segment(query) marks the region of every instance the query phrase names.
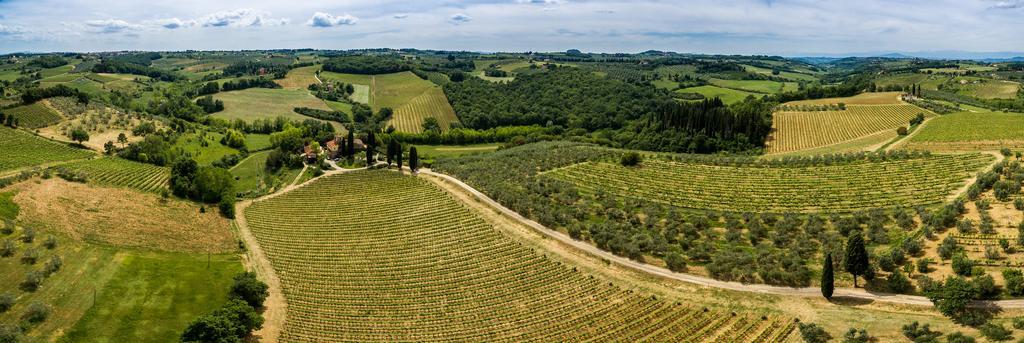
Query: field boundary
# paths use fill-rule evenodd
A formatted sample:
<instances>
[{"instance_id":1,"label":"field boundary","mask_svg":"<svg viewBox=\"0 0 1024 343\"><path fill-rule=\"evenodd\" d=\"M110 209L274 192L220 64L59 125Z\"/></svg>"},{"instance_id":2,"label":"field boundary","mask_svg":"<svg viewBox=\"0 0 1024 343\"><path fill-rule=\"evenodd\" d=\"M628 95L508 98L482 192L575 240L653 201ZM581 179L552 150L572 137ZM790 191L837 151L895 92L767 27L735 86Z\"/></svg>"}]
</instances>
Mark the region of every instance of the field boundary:
<instances>
[{"instance_id":1,"label":"field boundary","mask_svg":"<svg viewBox=\"0 0 1024 343\"><path fill-rule=\"evenodd\" d=\"M422 168L421 173L434 176L446 182L437 183L443 187L448 184L456 186L503 215L513 219L543 235L588 254L611 262L621 266L658 277L676 280L710 288L784 296L822 297L820 287L790 287L761 284L745 284L725 281L689 274L673 272L668 269L631 260L600 249L588 243L573 239L564 233L550 229L507 208L462 181L451 176ZM928 307L933 307L933 303L924 296L907 295L868 291L860 288L844 288L834 289L834 298L851 298L897 304ZM1024 299L1010 299L1012 300L978 301L971 306L982 307L991 307L1011 309L1024 309Z\"/></svg>"}]
</instances>

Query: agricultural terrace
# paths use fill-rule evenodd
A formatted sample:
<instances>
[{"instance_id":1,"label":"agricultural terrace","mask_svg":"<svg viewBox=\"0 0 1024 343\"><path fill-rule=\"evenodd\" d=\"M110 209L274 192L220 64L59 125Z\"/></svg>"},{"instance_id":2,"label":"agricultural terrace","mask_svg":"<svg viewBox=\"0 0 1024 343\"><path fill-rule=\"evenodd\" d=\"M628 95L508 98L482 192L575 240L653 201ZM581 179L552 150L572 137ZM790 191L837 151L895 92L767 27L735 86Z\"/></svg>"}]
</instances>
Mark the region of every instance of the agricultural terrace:
<instances>
[{"instance_id":1,"label":"agricultural terrace","mask_svg":"<svg viewBox=\"0 0 1024 343\"><path fill-rule=\"evenodd\" d=\"M798 111L784 110L773 114L773 132L767 143L767 152L772 154L790 152L836 144L885 131L893 131L902 126L909 126L909 121L919 113L931 116L931 112L909 104L900 104L896 105L846 105L845 110L815 111Z\"/></svg>"},{"instance_id":2,"label":"agricultural terrace","mask_svg":"<svg viewBox=\"0 0 1024 343\"><path fill-rule=\"evenodd\" d=\"M991 112L961 112L938 117L931 120L915 134L909 138L904 147L908 149L918 149L940 151L962 151L997 150L1003 147L1024 148L1024 115L1017 113Z\"/></svg>"},{"instance_id":3,"label":"agricultural terrace","mask_svg":"<svg viewBox=\"0 0 1024 343\"><path fill-rule=\"evenodd\" d=\"M126 187L146 192L153 192L158 193L167 189L170 176L169 168L156 166L113 157L108 157L88 160L61 165L58 169L66 170L79 177L84 177L87 181L101 185L121 187Z\"/></svg>"},{"instance_id":4,"label":"agricultural terrace","mask_svg":"<svg viewBox=\"0 0 1024 343\"><path fill-rule=\"evenodd\" d=\"M18 126L33 129L44 127L57 123L63 119L56 111L46 105L42 102L37 102L32 104L17 107L1 111L7 115L12 116L18 120Z\"/></svg>"},{"instance_id":5,"label":"agricultural terrace","mask_svg":"<svg viewBox=\"0 0 1024 343\"><path fill-rule=\"evenodd\" d=\"M55 142L21 131L0 126L0 151L4 151L0 156L0 172L26 167L40 165L46 163L88 158L96 155L91 151L75 148L65 144Z\"/></svg>"},{"instance_id":6,"label":"agricultural terrace","mask_svg":"<svg viewBox=\"0 0 1024 343\"><path fill-rule=\"evenodd\" d=\"M252 88L243 90L217 93L213 97L224 102L224 111L215 113L211 116L230 120L239 119L249 122L259 119L273 119L279 117L283 117L293 120L303 120L311 118L294 112L294 108L303 107L330 111L331 109L322 100L315 97L304 89L279 89Z\"/></svg>"},{"instance_id":7,"label":"agricultural terrace","mask_svg":"<svg viewBox=\"0 0 1024 343\"><path fill-rule=\"evenodd\" d=\"M555 170L545 175L569 182L583 189L608 192L619 196L642 198L684 208L705 209L734 212L809 212L832 211L847 212L865 209L939 204L963 185L965 180L992 162L993 156L982 154L965 155L939 155L882 161L865 160L839 165L798 167L776 166L730 166L648 159L640 167L624 167L616 163L602 162L587 162Z\"/></svg>"},{"instance_id":8,"label":"agricultural terrace","mask_svg":"<svg viewBox=\"0 0 1024 343\"><path fill-rule=\"evenodd\" d=\"M198 205L189 202L167 199L155 194L143 193L123 188L98 187L79 183L65 181L59 178L51 178L35 182L23 182L8 188L17 192L12 200L20 206L18 222L32 227L75 239L96 244L162 251L187 252L231 252L237 247L227 220L213 211L200 212Z\"/></svg>"},{"instance_id":9,"label":"agricultural terrace","mask_svg":"<svg viewBox=\"0 0 1024 343\"><path fill-rule=\"evenodd\" d=\"M674 92L681 94L690 93L694 93L702 95L704 98L709 99L717 97L721 99L725 104L730 104L742 101L749 96L763 96L763 94L756 93L732 89L705 85L707 86L702 86L679 89Z\"/></svg>"},{"instance_id":10,"label":"agricultural terrace","mask_svg":"<svg viewBox=\"0 0 1024 343\"><path fill-rule=\"evenodd\" d=\"M318 66L309 66L307 67L301 67L290 70L285 78L280 80L276 80L274 81L286 89L298 89L305 90L311 84L319 83L315 75L320 67Z\"/></svg>"},{"instance_id":11,"label":"agricultural terrace","mask_svg":"<svg viewBox=\"0 0 1024 343\"><path fill-rule=\"evenodd\" d=\"M705 310L627 290L593 275L588 275L526 246L487 223L452 197L423 180L388 171L362 171L323 178L286 194L255 203L244 212L249 225L279 274L288 304L288 318L281 339L285 341L566 341L599 340L654 341L714 341L727 338L739 341L772 342L790 340L795 324L792 319L716 310ZM328 203L333 206L309 206Z\"/></svg>"}]
</instances>

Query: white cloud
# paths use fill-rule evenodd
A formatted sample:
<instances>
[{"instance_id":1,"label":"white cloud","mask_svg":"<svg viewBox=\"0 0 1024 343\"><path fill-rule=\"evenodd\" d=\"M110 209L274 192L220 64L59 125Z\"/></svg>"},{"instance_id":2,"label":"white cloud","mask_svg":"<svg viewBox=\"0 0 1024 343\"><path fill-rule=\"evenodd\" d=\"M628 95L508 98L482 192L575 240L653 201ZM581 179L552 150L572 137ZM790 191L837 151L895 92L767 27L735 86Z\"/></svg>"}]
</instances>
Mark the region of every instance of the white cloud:
<instances>
[{"instance_id":1,"label":"white cloud","mask_svg":"<svg viewBox=\"0 0 1024 343\"><path fill-rule=\"evenodd\" d=\"M561 0L516 0L517 3L524 4L529 4L550 5L564 4L567 1Z\"/></svg>"},{"instance_id":2,"label":"white cloud","mask_svg":"<svg viewBox=\"0 0 1024 343\"><path fill-rule=\"evenodd\" d=\"M463 13L459 13L455 14L450 17L450 21L455 24L458 24L470 22L472 19L471 17Z\"/></svg>"},{"instance_id":3,"label":"white cloud","mask_svg":"<svg viewBox=\"0 0 1024 343\"><path fill-rule=\"evenodd\" d=\"M136 24L132 24L120 19L106 19L104 20L94 20L86 21L85 25L93 29L94 32L99 33L108 34L126 32L134 31L139 29L142 27Z\"/></svg>"},{"instance_id":4,"label":"white cloud","mask_svg":"<svg viewBox=\"0 0 1024 343\"><path fill-rule=\"evenodd\" d=\"M202 17L196 21L204 27L257 27L265 25L271 26L278 25L284 25L288 23L288 19L272 18L270 12L246 8L248 9L240 9L216 12Z\"/></svg>"},{"instance_id":5,"label":"white cloud","mask_svg":"<svg viewBox=\"0 0 1024 343\"><path fill-rule=\"evenodd\" d=\"M397 14L393 15L393 18L396 19L403 19L408 18L409 15L405 13L399 13L401 14Z\"/></svg>"},{"instance_id":6,"label":"white cloud","mask_svg":"<svg viewBox=\"0 0 1024 343\"><path fill-rule=\"evenodd\" d=\"M348 14L337 16L331 14L320 12L316 12L307 22L308 26L325 28L330 27L346 25L354 25L360 20L356 17Z\"/></svg>"},{"instance_id":7,"label":"white cloud","mask_svg":"<svg viewBox=\"0 0 1024 343\"><path fill-rule=\"evenodd\" d=\"M0 36L14 35L21 34L26 32L23 28L3 25L4 24L0 24Z\"/></svg>"},{"instance_id":8,"label":"white cloud","mask_svg":"<svg viewBox=\"0 0 1024 343\"><path fill-rule=\"evenodd\" d=\"M168 29L173 29L184 28L193 26L197 23L193 20L184 21L178 18L171 18L158 20L155 23L161 27Z\"/></svg>"},{"instance_id":9,"label":"white cloud","mask_svg":"<svg viewBox=\"0 0 1024 343\"><path fill-rule=\"evenodd\" d=\"M997 0L995 1L990 1L994 4L989 8L1000 9L1011 9L1024 8L1024 1L1020 0Z\"/></svg>"}]
</instances>

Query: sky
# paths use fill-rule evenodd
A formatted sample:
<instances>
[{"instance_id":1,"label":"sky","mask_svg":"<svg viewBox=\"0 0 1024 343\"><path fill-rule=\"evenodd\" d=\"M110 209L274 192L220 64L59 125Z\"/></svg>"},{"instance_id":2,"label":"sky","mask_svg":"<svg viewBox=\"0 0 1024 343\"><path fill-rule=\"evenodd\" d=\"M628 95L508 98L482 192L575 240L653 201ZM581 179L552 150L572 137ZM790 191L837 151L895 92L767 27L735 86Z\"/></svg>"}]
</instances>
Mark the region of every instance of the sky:
<instances>
[{"instance_id":1,"label":"sky","mask_svg":"<svg viewBox=\"0 0 1024 343\"><path fill-rule=\"evenodd\" d=\"M857 54L875 52L956 51L992 52L1024 50L1024 0L834 0L830 1L786 0L586 1L582 0L380 0L376 1L324 0L202 0L146 1L124 0L0 0L0 54L14 52L153 50L158 51L299 48L334 49L378 48L409 48L497 52L582 50L586 52L634 52L657 50L690 53L800 56Z\"/></svg>"}]
</instances>

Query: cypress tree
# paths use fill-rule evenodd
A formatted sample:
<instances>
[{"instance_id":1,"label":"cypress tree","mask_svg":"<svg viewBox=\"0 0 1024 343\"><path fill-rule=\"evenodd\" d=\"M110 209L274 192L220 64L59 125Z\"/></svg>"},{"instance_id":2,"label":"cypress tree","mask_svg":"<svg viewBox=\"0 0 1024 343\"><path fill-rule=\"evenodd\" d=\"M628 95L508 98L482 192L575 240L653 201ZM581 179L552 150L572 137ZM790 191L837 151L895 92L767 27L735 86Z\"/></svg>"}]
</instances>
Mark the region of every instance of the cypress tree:
<instances>
[{"instance_id":1,"label":"cypress tree","mask_svg":"<svg viewBox=\"0 0 1024 343\"><path fill-rule=\"evenodd\" d=\"M403 149L400 143L396 142L396 158L398 170L400 171L402 170L403 162Z\"/></svg>"},{"instance_id":2,"label":"cypress tree","mask_svg":"<svg viewBox=\"0 0 1024 343\"><path fill-rule=\"evenodd\" d=\"M386 150L386 162L388 166L389 169L391 166L394 154L394 140L391 140L388 144Z\"/></svg>"},{"instance_id":3,"label":"cypress tree","mask_svg":"<svg viewBox=\"0 0 1024 343\"><path fill-rule=\"evenodd\" d=\"M373 158L376 148L375 144L376 140L372 131L367 134L367 142L365 142L366 148L366 159L367 167L371 167L373 162Z\"/></svg>"},{"instance_id":4,"label":"cypress tree","mask_svg":"<svg viewBox=\"0 0 1024 343\"><path fill-rule=\"evenodd\" d=\"M415 146L411 146L413 147L410 147L409 158L409 164L410 170L414 172L418 170L419 164L418 155L417 150Z\"/></svg>"},{"instance_id":5,"label":"cypress tree","mask_svg":"<svg viewBox=\"0 0 1024 343\"><path fill-rule=\"evenodd\" d=\"M834 276L832 259L830 253L828 253L825 258L823 266L822 276L821 283L821 291L823 296L827 299L831 299L834 289Z\"/></svg>"},{"instance_id":6,"label":"cypress tree","mask_svg":"<svg viewBox=\"0 0 1024 343\"><path fill-rule=\"evenodd\" d=\"M346 154L350 158L354 156L355 152L354 145L354 134L353 130L350 129L348 132L348 139L347 137L348 144Z\"/></svg>"},{"instance_id":7,"label":"cypress tree","mask_svg":"<svg viewBox=\"0 0 1024 343\"><path fill-rule=\"evenodd\" d=\"M853 275L854 283L854 287L857 288L857 276L866 274L869 266L868 256L865 247L863 238L860 232L853 232L848 239L846 248L845 265L845 270Z\"/></svg>"}]
</instances>

